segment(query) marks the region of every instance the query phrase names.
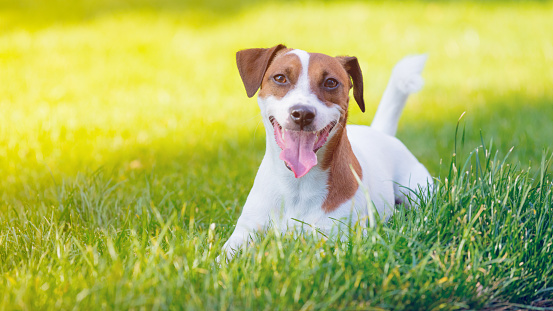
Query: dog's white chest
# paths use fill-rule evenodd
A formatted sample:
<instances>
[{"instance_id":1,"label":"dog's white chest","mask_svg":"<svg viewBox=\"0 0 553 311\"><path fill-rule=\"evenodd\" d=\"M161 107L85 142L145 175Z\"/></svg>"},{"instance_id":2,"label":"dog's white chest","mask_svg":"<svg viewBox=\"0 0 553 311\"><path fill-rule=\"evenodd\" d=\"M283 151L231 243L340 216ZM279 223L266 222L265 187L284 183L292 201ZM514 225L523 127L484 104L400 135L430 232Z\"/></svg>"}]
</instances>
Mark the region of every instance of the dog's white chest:
<instances>
[{"instance_id":1,"label":"dog's white chest","mask_svg":"<svg viewBox=\"0 0 553 311\"><path fill-rule=\"evenodd\" d=\"M291 227L297 227L302 225L301 221L311 223L315 223L326 214L320 208L328 193L326 183L328 177L328 173L317 168L312 169L307 175L300 179L294 178L291 172L286 169L282 163L278 163L283 168L279 170L276 177L275 190L278 197L276 204L269 213L272 221L283 231Z\"/></svg>"}]
</instances>

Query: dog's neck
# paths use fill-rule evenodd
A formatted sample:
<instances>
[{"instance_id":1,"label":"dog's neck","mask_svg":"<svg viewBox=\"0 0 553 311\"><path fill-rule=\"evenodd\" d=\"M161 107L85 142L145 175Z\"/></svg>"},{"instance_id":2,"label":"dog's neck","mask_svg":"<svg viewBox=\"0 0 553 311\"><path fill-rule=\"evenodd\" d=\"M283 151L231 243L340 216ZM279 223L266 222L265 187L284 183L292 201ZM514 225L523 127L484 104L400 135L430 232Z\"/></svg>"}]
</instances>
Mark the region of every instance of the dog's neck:
<instances>
[{"instance_id":1,"label":"dog's neck","mask_svg":"<svg viewBox=\"0 0 553 311\"><path fill-rule=\"evenodd\" d=\"M347 112L345 118L338 124L337 131L330 140L325 147L323 160L320 164L323 170L328 170L329 174L328 179L328 195L322 207L325 212L331 212L349 199L354 196L359 186L359 184L354 175L352 168L355 172L361 181L362 177L362 169L353 151L349 140L347 136L346 122L347 118Z\"/></svg>"},{"instance_id":2,"label":"dog's neck","mask_svg":"<svg viewBox=\"0 0 553 311\"><path fill-rule=\"evenodd\" d=\"M280 147L276 144L272 128L269 122L265 122L266 132L266 155L273 165L271 167L276 170L274 173L279 178L284 178L287 185L293 185L290 190L301 191L309 186L310 189L327 189L326 195L323 199L322 208L324 212L329 213L337 209L340 205L353 197L358 189L359 185L352 171L352 167L360 179L362 179L362 169L353 151L347 135L346 122L347 118L347 114L336 126L335 131L324 146L317 153L318 163L304 176L300 178L295 178L293 173L287 168L279 157L281 151ZM298 197L311 195L308 193L297 193ZM312 200L319 200L319 198L315 198Z\"/></svg>"}]
</instances>

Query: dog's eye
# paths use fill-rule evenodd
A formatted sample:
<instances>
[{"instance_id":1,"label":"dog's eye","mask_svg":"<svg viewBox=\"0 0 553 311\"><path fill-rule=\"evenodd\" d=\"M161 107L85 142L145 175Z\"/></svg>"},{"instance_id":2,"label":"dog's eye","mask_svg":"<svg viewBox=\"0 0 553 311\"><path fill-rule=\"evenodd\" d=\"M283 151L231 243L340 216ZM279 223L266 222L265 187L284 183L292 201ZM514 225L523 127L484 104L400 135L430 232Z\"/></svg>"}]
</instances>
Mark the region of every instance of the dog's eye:
<instances>
[{"instance_id":1,"label":"dog's eye","mask_svg":"<svg viewBox=\"0 0 553 311\"><path fill-rule=\"evenodd\" d=\"M273 77L274 81L280 84L283 84L287 82L287 80L285 76L281 74L278 74Z\"/></svg>"},{"instance_id":2,"label":"dog's eye","mask_svg":"<svg viewBox=\"0 0 553 311\"><path fill-rule=\"evenodd\" d=\"M333 89L337 87L339 83L336 79L330 78L329 78L325 80L323 85L324 85L325 88Z\"/></svg>"}]
</instances>

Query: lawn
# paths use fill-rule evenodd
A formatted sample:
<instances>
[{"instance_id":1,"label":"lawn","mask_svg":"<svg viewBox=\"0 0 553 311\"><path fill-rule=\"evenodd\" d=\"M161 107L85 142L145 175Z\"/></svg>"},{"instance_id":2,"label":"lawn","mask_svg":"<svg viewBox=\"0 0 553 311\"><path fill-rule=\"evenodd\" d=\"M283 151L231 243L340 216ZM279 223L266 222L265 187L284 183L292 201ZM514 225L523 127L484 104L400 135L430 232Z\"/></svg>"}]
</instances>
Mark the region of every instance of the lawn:
<instances>
[{"instance_id":1,"label":"lawn","mask_svg":"<svg viewBox=\"0 0 553 311\"><path fill-rule=\"evenodd\" d=\"M553 2L416 2L260 1L116 0L80 1L0 0L0 310L82 309L300 310L465 309L491 308L552 310L553 278L553 183L549 168L553 135ZM350 109L350 123L369 125L394 64L406 54L428 53L429 57L424 73L425 87L408 101L397 135L436 177L436 192L417 209L396 214L391 221L363 234L362 228L351 228L347 243L308 235L297 237L261 232L257 243L228 264L217 265L214 261L236 222L264 153L265 139L256 101L247 97L235 65L235 51L251 47L267 47L279 44L328 54L357 56L364 74L366 113Z\"/></svg>"}]
</instances>

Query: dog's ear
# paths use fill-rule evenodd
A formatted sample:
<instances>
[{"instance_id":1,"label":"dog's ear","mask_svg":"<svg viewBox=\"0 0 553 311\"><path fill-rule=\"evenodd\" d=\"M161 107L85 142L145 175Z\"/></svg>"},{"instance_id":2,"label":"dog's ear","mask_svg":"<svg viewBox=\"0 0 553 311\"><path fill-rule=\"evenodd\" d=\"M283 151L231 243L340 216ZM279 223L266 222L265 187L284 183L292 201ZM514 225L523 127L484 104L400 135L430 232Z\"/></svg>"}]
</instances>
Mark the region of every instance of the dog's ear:
<instances>
[{"instance_id":1,"label":"dog's ear","mask_svg":"<svg viewBox=\"0 0 553 311\"><path fill-rule=\"evenodd\" d=\"M358 61L356 57L342 56L338 58L347 72L351 78L353 82L353 93L354 97L362 112L365 112L365 106L363 96L363 79L361 69L359 65Z\"/></svg>"},{"instance_id":2,"label":"dog's ear","mask_svg":"<svg viewBox=\"0 0 553 311\"><path fill-rule=\"evenodd\" d=\"M261 85L265 73L271 61L279 50L286 48L284 45L280 44L271 48L256 48L243 50L236 52L236 59L239 72L249 98L253 97Z\"/></svg>"}]
</instances>

